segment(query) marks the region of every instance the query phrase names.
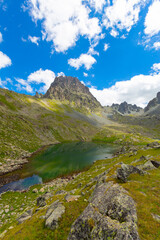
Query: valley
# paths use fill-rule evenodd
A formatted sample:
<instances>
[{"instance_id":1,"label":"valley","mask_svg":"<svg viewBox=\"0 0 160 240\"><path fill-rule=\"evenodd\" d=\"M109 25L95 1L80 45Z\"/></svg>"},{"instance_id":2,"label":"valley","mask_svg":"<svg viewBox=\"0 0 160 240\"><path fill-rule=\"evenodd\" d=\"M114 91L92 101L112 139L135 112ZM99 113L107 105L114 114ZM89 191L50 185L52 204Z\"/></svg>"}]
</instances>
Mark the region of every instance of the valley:
<instances>
[{"instance_id":1,"label":"valley","mask_svg":"<svg viewBox=\"0 0 160 240\"><path fill-rule=\"evenodd\" d=\"M79 239L114 239L121 240L125 239L158 240L160 236L160 203L159 199L160 191L159 185L160 177L160 152L159 95L149 103L145 109L126 103L104 107L95 99L89 91L77 78L69 77L57 77L45 95L37 94L33 96L21 94L5 89L0 89L0 187L5 186L6 183L13 183L21 178L39 176L45 175L46 181L35 182L34 186L29 185L25 190L3 192L0 196L0 239L55 239L59 240L64 239L72 240ZM58 162L57 155L54 164L52 153L49 157L46 153L47 149L56 148L60 145L67 146L66 150L59 149L60 153L64 151L64 157L62 162ZM89 148L84 157L82 150L91 145L93 156L92 161L88 156ZM101 146L108 146L115 149L109 157ZM115 200L115 211L111 199L106 199L105 191ZM27 169L33 157L35 159L31 167L32 171ZM38 158L42 152L47 155L45 159ZM74 168L70 162L66 163L68 158L72 159ZM125 199L128 209L124 207L123 198ZM79 150L75 150L79 143L82 146ZM65 172L70 166L72 171ZM78 163L83 166L77 168ZM134 217L129 216L131 211ZM55 169L54 175L50 173ZM77 157L79 162L74 162ZM67 155L71 150L71 156ZM101 205L97 202L98 197ZM128 201L133 202L131 206ZM98 158L95 157L98 151ZM122 197L117 198L117 194ZM98 219L103 219L102 223ZM22 177L17 176L21 173Z\"/></svg>"}]
</instances>

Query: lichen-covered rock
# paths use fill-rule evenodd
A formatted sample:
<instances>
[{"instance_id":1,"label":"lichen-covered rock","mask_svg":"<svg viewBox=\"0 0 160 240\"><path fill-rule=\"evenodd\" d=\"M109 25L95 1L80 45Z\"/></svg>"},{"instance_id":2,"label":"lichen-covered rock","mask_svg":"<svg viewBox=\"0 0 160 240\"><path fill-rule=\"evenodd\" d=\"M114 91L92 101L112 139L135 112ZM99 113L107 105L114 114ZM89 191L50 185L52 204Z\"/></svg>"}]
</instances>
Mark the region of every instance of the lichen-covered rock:
<instances>
[{"instance_id":1,"label":"lichen-covered rock","mask_svg":"<svg viewBox=\"0 0 160 240\"><path fill-rule=\"evenodd\" d=\"M142 174L143 176L144 172L142 170L134 166L125 164L122 164L120 169L119 167L117 170L117 178L123 182L127 182L128 178L130 175L130 174L135 173Z\"/></svg>"},{"instance_id":2,"label":"lichen-covered rock","mask_svg":"<svg viewBox=\"0 0 160 240\"><path fill-rule=\"evenodd\" d=\"M156 168L151 161L146 161L145 163L138 166L137 165L138 169L139 169L144 171L156 169Z\"/></svg>"},{"instance_id":3,"label":"lichen-covered rock","mask_svg":"<svg viewBox=\"0 0 160 240\"><path fill-rule=\"evenodd\" d=\"M44 207L46 204L46 200L45 196L41 196L37 198L37 206L40 207Z\"/></svg>"},{"instance_id":4,"label":"lichen-covered rock","mask_svg":"<svg viewBox=\"0 0 160 240\"><path fill-rule=\"evenodd\" d=\"M107 183L102 183L101 185L97 186L93 193L91 198L90 203L84 211L73 224L71 228L70 233L67 240L81 240L79 239L88 240L101 240L105 239L124 240L139 240L139 234L138 236L136 221L137 223L137 217L135 204L133 200L127 193L123 188L116 184L111 182Z\"/></svg>"},{"instance_id":5,"label":"lichen-covered rock","mask_svg":"<svg viewBox=\"0 0 160 240\"><path fill-rule=\"evenodd\" d=\"M33 209L31 209L27 211L22 214L17 220L19 223L20 224L29 219L29 217L30 219L33 213Z\"/></svg>"},{"instance_id":6,"label":"lichen-covered rock","mask_svg":"<svg viewBox=\"0 0 160 240\"><path fill-rule=\"evenodd\" d=\"M51 204L46 213L45 217L46 221L45 222L45 226L50 229L55 230L58 225L58 222L62 215L65 211L65 208L58 200L56 201L52 204Z\"/></svg>"}]
</instances>

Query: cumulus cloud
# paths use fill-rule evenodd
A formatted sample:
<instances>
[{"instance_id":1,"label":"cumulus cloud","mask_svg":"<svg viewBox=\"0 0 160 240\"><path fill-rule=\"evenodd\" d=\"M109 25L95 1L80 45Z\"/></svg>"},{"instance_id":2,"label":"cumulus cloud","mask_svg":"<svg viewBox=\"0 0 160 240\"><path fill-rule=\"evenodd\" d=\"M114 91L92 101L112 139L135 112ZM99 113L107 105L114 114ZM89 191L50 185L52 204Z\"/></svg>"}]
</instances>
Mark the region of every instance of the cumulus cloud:
<instances>
[{"instance_id":1,"label":"cumulus cloud","mask_svg":"<svg viewBox=\"0 0 160 240\"><path fill-rule=\"evenodd\" d=\"M0 31L0 44L3 40L2 33Z\"/></svg>"},{"instance_id":2,"label":"cumulus cloud","mask_svg":"<svg viewBox=\"0 0 160 240\"><path fill-rule=\"evenodd\" d=\"M10 66L12 64L11 60L7 55L0 51L0 69Z\"/></svg>"},{"instance_id":3,"label":"cumulus cloud","mask_svg":"<svg viewBox=\"0 0 160 240\"><path fill-rule=\"evenodd\" d=\"M21 90L25 90L27 92L32 93L33 91L33 89L28 82L23 79L17 78L14 79L19 83L17 84L16 85L17 89Z\"/></svg>"},{"instance_id":4,"label":"cumulus cloud","mask_svg":"<svg viewBox=\"0 0 160 240\"><path fill-rule=\"evenodd\" d=\"M159 50L160 48L160 42L156 42L153 44L153 48L155 48L155 50Z\"/></svg>"},{"instance_id":5,"label":"cumulus cloud","mask_svg":"<svg viewBox=\"0 0 160 240\"><path fill-rule=\"evenodd\" d=\"M112 105L112 103L120 103L126 101L129 103L133 104L137 104L138 106L145 107L148 102L153 98L155 97L158 91L160 91L160 72L155 72L149 75L139 75L132 77L130 80L126 81L122 81L118 82L114 85L109 88L105 88L102 90L97 90L96 88L92 87L91 86L90 91L97 99L103 106L110 105ZM153 65L152 69L156 69L157 66L160 70L160 65L156 64L158 65Z\"/></svg>"},{"instance_id":6,"label":"cumulus cloud","mask_svg":"<svg viewBox=\"0 0 160 240\"><path fill-rule=\"evenodd\" d=\"M85 1L81 0L52 0L48 1L44 0L27 0L28 6L29 11L33 21L36 22L39 20L41 21L43 30L43 40L52 41L55 49L58 52L63 52L67 50L76 44L76 42L81 35L89 39L92 39L101 33L101 27L99 23L99 19L96 17L90 17L90 13L91 11ZM96 8L103 4L98 4L98 1L94 0Z\"/></svg>"},{"instance_id":7,"label":"cumulus cloud","mask_svg":"<svg viewBox=\"0 0 160 240\"><path fill-rule=\"evenodd\" d=\"M150 6L148 10L148 12L146 16L144 26L145 24L145 29L144 31L146 35L152 36L159 33L160 31L160 1L158 0L154 0L152 4Z\"/></svg>"},{"instance_id":8,"label":"cumulus cloud","mask_svg":"<svg viewBox=\"0 0 160 240\"><path fill-rule=\"evenodd\" d=\"M46 69L48 70L44 70L40 69L39 70L34 72L35 73L31 73L28 77L27 80L29 83L40 84L44 84L44 85L41 89L40 91L44 92L47 91L53 81L54 81L55 77L55 73L53 71Z\"/></svg>"},{"instance_id":9,"label":"cumulus cloud","mask_svg":"<svg viewBox=\"0 0 160 240\"><path fill-rule=\"evenodd\" d=\"M160 70L160 63L156 63L154 64L153 64L152 68L155 72L159 72Z\"/></svg>"},{"instance_id":10,"label":"cumulus cloud","mask_svg":"<svg viewBox=\"0 0 160 240\"><path fill-rule=\"evenodd\" d=\"M110 47L108 43L105 43L104 46L104 51L107 51L109 47Z\"/></svg>"},{"instance_id":11,"label":"cumulus cloud","mask_svg":"<svg viewBox=\"0 0 160 240\"><path fill-rule=\"evenodd\" d=\"M91 7L93 7L97 12L101 12L103 8L103 7L106 3L106 1L104 0L88 0L89 3Z\"/></svg>"},{"instance_id":12,"label":"cumulus cloud","mask_svg":"<svg viewBox=\"0 0 160 240\"><path fill-rule=\"evenodd\" d=\"M92 66L92 65L96 63L96 59L92 56L88 54L81 54L79 58L72 58L68 60L68 64L73 67L77 69L77 70L81 67L83 66L87 69L85 70L89 70Z\"/></svg>"},{"instance_id":13,"label":"cumulus cloud","mask_svg":"<svg viewBox=\"0 0 160 240\"><path fill-rule=\"evenodd\" d=\"M28 40L37 45L38 46L39 45L40 37L32 36L29 35L28 38Z\"/></svg>"},{"instance_id":14,"label":"cumulus cloud","mask_svg":"<svg viewBox=\"0 0 160 240\"><path fill-rule=\"evenodd\" d=\"M105 12L103 18L104 18L103 22L106 28L106 29L111 28L114 30L109 33L113 34L111 35L116 37L118 34L116 35L114 31L116 31L116 29L122 31L122 30L126 30L128 32L131 30L132 26L136 24L138 22L139 18L139 14L142 6L144 6L145 2L147 2L147 0L114 0L112 1L108 0L108 5L105 9Z\"/></svg>"}]
</instances>

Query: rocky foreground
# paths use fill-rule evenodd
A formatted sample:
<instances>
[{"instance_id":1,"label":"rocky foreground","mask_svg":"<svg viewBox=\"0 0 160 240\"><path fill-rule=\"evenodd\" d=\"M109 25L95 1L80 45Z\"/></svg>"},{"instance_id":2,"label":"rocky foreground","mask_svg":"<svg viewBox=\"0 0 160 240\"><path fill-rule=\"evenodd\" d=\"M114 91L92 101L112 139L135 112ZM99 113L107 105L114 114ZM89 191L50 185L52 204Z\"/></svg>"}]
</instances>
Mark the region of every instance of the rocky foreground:
<instances>
[{"instance_id":1,"label":"rocky foreground","mask_svg":"<svg viewBox=\"0 0 160 240\"><path fill-rule=\"evenodd\" d=\"M120 240L127 239L136 240L140 239L142 240L159 239L160 235L159 231L160 225L160 206L159 197L160 191L159 187L160 169L160 148L158 143L154 143L140 149L136 147L128 149L124 147L118 152L114 158L98 161L87 171L64 179L60 178L46 184L34 186L25 192L10 192L2 194L0 200L1 232L0 239L66 239L70 240L89 239L107 239Z\"/></svg>"}]
</instances>

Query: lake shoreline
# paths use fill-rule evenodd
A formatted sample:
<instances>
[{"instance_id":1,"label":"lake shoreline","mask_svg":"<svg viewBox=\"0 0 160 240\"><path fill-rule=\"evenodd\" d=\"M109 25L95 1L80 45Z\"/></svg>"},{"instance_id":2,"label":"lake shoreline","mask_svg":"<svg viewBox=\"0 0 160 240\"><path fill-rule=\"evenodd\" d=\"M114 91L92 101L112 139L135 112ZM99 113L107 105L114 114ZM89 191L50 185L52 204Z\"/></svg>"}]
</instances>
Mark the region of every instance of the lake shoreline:
<instances>
[{"instance_id":1,"label":"lake shoreline","mask_svg":"<svg viewBox=\"0 0 160 240\"><path fill-rule=\"evenodd\" d=\"M52 146L56 144L58 144L61 142L57 142L55 143L44 145L39 148L35 151L31 153L26 153L25 157L24 155L23 155L17 159L6 159L6 163L5 163L1 166L0 167L0 187L4 186L4 185L9 183L13 181L13 178L16 181L20 179L20 176L18 174L14 174L17 170L21 170L24 166L25 165L30 161L30 159L42 151L44 151L47 147Z\"/></svg>"},{"instance_id":2,"label":"lake shoreline","mask_svg":"<svg viewBox=\"0 0 160 240\"><path fill-rule=\"evenodd\" d=\"M43 152L50 147L54 146L58 144L63 144L59 142L56 142L56 143L44 145L32 153L30 153L26 156L18 159L19 163L18 165L17 163L14 165L13 161L11 167L9 164L9 168L5 167L3 172L0 173L0 188L4 186L12 183L17 182L22 179L23 179L27 178L23 176L22 173L26 168L26 164L33 160L36 156L43 154ZM68 179L72 178L72 177L75 173L76 175L90 168L91 164L91 163L87 166L84 166L84 167L80 169L76 169L71 172L66 173L62 172L63 173L58 176L56 176L47 180L48 179L44 179L43 184L46 184L52 181L52 180L60 178L61 179ZM36 172L32 174L39 176ZM96 161L92 162L92 163L93 164ZM104 155L103 158L106 158ZM78 143L78 141L75 142ZM33 175L28 176L29 177Z\"/></svg>"}]
</instances>

